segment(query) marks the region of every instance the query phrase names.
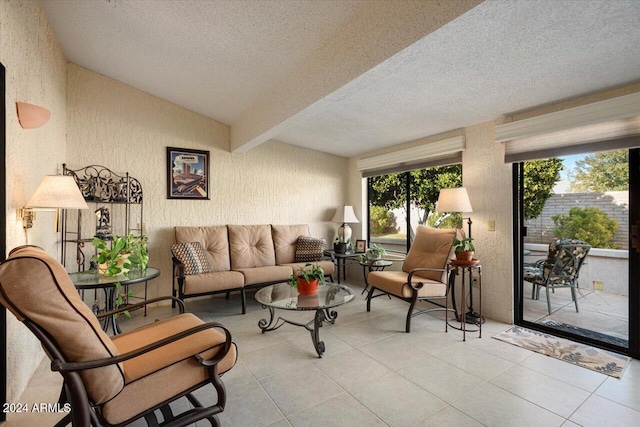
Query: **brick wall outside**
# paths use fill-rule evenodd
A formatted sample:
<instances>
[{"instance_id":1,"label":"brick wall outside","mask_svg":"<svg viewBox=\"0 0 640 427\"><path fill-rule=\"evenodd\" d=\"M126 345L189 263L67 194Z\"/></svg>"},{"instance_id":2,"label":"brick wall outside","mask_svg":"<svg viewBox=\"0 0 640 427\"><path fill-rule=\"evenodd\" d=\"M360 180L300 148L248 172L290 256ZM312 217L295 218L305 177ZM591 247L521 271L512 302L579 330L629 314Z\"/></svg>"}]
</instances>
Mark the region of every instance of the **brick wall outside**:
<instances>
[{"instance_id":1,"label":"brick wall outside","mask_svg":"<svg viewBox=\"0 0 640 427\"><path fill-rule=\"evenodd\" d=\"M526 243L540 243L547 244L557 239L553 233L554 225L551 218L555 215L562 214L567 214L572 207L596 207L618 222L618 231L613 240L619 249L628 249L628 242L629 220L628 216L629 204L628 191L611 191L600 193L571 193L555 194L550 197L539 217L525 222L527 229Z\"/></svg>"}]
</instances>

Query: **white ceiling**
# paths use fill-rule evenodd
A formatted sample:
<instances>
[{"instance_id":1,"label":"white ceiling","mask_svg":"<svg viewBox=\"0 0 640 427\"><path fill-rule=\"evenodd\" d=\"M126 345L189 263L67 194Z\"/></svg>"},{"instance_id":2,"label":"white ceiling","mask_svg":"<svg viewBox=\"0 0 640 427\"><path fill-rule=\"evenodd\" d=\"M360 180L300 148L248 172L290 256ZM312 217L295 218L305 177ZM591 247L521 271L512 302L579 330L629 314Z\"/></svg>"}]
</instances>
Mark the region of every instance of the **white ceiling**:
<instances>
[{"instance_id":1,"label":"white ceiling","mask_svg":"<svg viewBox=\"0 0 640 427\"><path fill-rule=\"evenodd\" d=\"M483 3L431 33L288 118L285 126L274 127L269 137L285 142L347 157L492 119L504 114L640 80L640 0L491 0ZM365 0L241 0L123 1L45 0L44 8L69 61L234 127L255 104L282 83L362 13L377 3Z\"/></svg>"}]
</instances>

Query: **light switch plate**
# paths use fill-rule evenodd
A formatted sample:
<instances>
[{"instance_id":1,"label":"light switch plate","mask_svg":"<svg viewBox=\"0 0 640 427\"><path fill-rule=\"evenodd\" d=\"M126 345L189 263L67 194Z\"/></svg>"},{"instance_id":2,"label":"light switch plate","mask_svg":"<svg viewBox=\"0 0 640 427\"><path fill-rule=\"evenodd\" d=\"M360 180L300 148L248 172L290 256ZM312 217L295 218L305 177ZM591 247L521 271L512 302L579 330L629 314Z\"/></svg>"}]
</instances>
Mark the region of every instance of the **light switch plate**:
<instances>
[{"instance_id":1,"label":"light switch plate","mask_svg":"<svg viewBox=\"0 0 640 427\"><path fill-rule=\"evenodd\" d=\"M487 221L487 230L490 231L495 231L495 220L491 220Z\"/></svg>"}]
</instances>

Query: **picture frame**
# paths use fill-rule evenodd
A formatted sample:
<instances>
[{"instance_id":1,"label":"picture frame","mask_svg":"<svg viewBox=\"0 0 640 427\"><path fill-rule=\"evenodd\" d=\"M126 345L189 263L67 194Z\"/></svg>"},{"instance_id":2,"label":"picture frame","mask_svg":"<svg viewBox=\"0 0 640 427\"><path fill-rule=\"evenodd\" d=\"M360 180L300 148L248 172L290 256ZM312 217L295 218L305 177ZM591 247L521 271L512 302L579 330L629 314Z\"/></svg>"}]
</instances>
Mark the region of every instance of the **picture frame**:
<instances>
[{"instance_id":1,"label":"picture frame","mask_svg":"<svg viewBox=\"0 0 640 427\"><path fill-rule=\"evenodd\" d=\"M200 200L210 200L209 195L209 160L210 152L199 150L170 147L166 147L167 159L167 199Z\"/></svg>"},{"instance_id":2,"label":"picture frame","mask_svg":"<svg viewBox=\"0 0 640 427\"><path fill-rule=\"evenodd\" d=\"M356 253L365 253L366 251L366 240L356 240Z\"/></svg>"}]
</instances>

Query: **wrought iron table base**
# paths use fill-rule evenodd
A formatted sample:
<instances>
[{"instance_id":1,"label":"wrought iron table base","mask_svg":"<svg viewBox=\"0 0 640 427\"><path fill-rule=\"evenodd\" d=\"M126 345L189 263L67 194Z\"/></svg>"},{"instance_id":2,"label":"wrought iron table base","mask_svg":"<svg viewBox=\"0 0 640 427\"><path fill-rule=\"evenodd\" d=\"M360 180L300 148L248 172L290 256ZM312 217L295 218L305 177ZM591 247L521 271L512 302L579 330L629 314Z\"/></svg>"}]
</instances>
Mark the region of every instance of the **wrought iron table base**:
<instances>
[{"instance_id":1,"label":"wrought iron table base","mask_svg":"<svg viewBox=\"0 0 640 427\"><path fill-rule=\"evenodd\" d=\"M303 327L309 331L316 351L319 357L322 358L325 351L325 345L323 341L320 341L319 333L319 329L324 322L334 324L338 314L336 311L331 311L328 309L317 309L313 320L306 323L300 323L285 319L279 316L276 319L275 312L275 308L263 306L263 308L268 308L270 313L270 317L268 321L265 319L261 319L258 323L259 328L264 332L276 330L286 323L296 326Z\"/></svg>"}]
</instances>

